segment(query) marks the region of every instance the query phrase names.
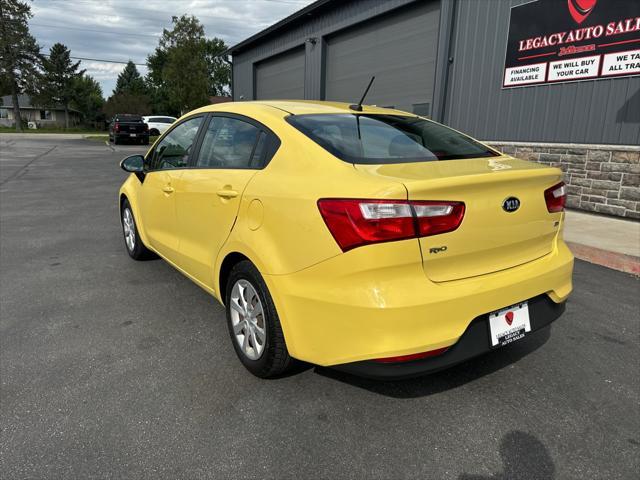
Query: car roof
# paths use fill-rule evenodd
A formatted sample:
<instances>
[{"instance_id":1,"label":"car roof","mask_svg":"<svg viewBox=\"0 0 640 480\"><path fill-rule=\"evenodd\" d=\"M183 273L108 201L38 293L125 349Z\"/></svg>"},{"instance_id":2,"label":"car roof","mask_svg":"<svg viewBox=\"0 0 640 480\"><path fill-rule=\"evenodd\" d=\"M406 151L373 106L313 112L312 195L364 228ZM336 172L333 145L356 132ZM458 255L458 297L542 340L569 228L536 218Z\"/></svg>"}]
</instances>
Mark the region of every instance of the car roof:
<instances>
[{"instance_id":1,"label":"car roof","mask_svg":"<svg viewBox=\"0 0 640 480\"><path fill-rule=\"evenodd\" d=\"M260 100L256 101L227 102L203 107L197 110L199 112L211 112L222 111L242 113L247 112L254 109L275 108L294 115L309 114L325 114L354 113L354 110L349 108L350 103L340 102L305 100ZM360 113L377 114L415 115L410 113L394 109L367 105L363 105L363 111Z\"/></svg>"}]
</instances>

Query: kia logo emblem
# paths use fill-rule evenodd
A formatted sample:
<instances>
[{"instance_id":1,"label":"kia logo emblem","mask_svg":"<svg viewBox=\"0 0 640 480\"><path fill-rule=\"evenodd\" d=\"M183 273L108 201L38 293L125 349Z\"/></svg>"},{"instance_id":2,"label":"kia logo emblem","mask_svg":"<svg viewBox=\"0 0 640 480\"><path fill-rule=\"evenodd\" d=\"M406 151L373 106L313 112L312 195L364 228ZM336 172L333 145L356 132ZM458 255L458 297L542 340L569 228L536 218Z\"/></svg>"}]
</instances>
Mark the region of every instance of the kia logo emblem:
<instances>
[{"instance_id":1,"label":"kia logo emblem","mask_svg":"<svg viewBox=\"0 0 640 480\"><path fill-rule=\"evenodd\" d=\"M520 205L520 201L518 198L514 197L509 197L503 201L502 206L503 210L510 213L515 211L519 209Z\"/></svg>"}]
</instances>

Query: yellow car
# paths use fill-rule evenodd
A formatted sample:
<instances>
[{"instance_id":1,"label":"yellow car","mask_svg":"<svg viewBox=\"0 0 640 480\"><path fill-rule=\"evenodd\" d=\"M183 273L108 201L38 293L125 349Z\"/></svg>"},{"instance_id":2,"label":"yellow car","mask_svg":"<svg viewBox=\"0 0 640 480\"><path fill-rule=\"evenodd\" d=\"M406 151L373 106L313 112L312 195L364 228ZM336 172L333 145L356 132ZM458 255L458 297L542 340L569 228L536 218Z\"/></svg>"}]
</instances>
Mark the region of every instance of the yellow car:
<instances>
[{"instance_id":1,"label":"yellow car","mask_svg":"<svg viewBox=\"0 0 640 480\"><path fill-rule=\"evenodd\" d=\"M572 288L573 258L562 237L566 192L559 169L512 158L447 127L412 114L385 108L312 101L266 101L219 104L198 109L182 117L143 156L130 156L120 163L131 174L121 187L119 201L126 248L133 259L159 255L225 305L230 336L237 355L248 370L261 378L281 375L296 359L376 378L401 378L441 369L518 340L550 324L561 315Z\"/></svg>"}]
</instances>

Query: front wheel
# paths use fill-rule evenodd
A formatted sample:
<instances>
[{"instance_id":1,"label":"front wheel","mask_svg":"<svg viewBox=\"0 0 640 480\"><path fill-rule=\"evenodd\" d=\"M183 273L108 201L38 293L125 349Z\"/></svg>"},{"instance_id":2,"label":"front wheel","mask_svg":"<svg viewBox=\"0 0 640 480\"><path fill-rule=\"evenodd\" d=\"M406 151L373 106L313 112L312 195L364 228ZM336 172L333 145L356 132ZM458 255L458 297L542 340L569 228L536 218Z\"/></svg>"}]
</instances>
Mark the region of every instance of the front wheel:
<instances>
[{"instance_id":1,"label":"front wheel","mask_svg":"<svg viewBox=\"0 0 640 480\"><path fill-rule=\"evenodd\" d=\"M155 258L155 254L145 246L140 237L132 210L128 200L125 200L122 206L121 218L123 230L123 234L127 251L130 257L136 260L144 260L152 258Z\"/></svg>"},{"instance_id":2,"label":"front wheel","mask_svg":"<svg viewBox=\"0 0 640 480\"><path fill-rule=\"evenodd\" d=\"M271 296L263 279L256 267L250 261L242 261L233 267L227 282L225 302L228 326L232 342L237 355L244 366L254 375L261 378L268 378L281 375L292 366L293 361L288 352L278 315Z\"/></svg>"}]
</instances>

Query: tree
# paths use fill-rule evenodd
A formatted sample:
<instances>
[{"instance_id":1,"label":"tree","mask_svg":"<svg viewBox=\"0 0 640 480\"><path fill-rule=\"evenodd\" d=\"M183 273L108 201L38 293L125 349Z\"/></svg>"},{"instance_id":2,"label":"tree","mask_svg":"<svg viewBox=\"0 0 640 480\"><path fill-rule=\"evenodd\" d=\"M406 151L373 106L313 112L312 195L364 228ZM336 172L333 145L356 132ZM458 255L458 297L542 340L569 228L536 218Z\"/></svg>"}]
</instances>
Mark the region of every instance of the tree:
<instances>
[{"instance_id":1,"label":"tree","mask_svg":"<svg viewBox=\"0 0 640 480\"><path fill-rule=\"evenodd\" d=\"M16 130L22 131L22 122L18 102L18 94L32 91L39 75L38 69L41 63L40 48L35 39L29 32L28 19L32 17L30 6L25 2L17 0L0 0L0 86L3 92L11 93Z\"/></svg>"},{"instance_id":2,"label":"tree","mask_svg":"<svg viewBox=\"0 0 640 480\"><path fill-rule=\"evenodd\" d=\"M154 102L154 110L159 104L168 111L182 112L208 104L208 96L224 94L227 90L230 76L230 68L222 59L220 55L227 47L219 38L206 39L203 27L196 17L184 15L180 17L172 17L173 28L169 30L165 29L154 53L148 56L147 63L149 70L147 80Z\"/></svg>"},{"instance_id":3,"label":"tree","mask_svg":"<svg viewBox=\"0 0 640 480\"><path fill-rule=\"evenodd\" d=\"M129 113L143 115L147 115L151 113L151 107L147 97L143 95L135 95L127 93L113 94L106 102L103 107L103 111L107 118L110 118L119 113Z\"/></svg>"},{"instance_id":4,"label":"tree","mask_svg":"<svg viewBox=\"0 0 640 480\"><path fill-rule=\"evenodd\" d=\"M209 96L220 96L227 95L231 92L229 88L231 77L231 68L229 63L224 60L222 54L227 50L227 46L222 39L214 38L207 40L206 47L206 57L209 80L208 93Z\"/></svg>"},{"instance_id":5,"label":"tree","mask_svg":"<svg viewBox=\"0 0 640 480\"><path fill-rule=\"evenodd\" d=\"M102 90L100 84L92 77L88 75L82 75L74 80L73 88L74 90L74 98L72 102L73 107L81 112L84 123L90 123L95 127L95 123L103 119L102 108L104 104L104 99L102 95Z\"/></svg>"},{"instance_id":6,"label":"tree","mask_svg":"<svg viewBox=\"0 0 640 480\"><path fill-rule=\"evenodd\" d=\"M204 105L208 103L208 84L204 28L194 16L183 15L179 18L174 16L172 20L174 26L172 31L164 29L160 42L160 47L167 50L167 57L163 72L163 78L166 82L171 97L175 102L181 113Z\"/></svg>"},{"instance_id":7,"label":"tree","mask_svg":"<svg viewBox=\"0 0 640 480\"><path fill-rule=\"evenodd\" d=\"M159 114L173 116L180 116L180 110L176 105L176 103L170 98L168 89L163 86L157 86L147 81L145 81L148 93L148 97L154 114Z\"/></svg>"},{"instance_id":8,"label":"tree","mask_svg":"<svg viewBox=\"0 0 640 480\"><path fill-rule=\"evenodd\" d=\"M72 63L69 49L64 45L60 43L56 43L51 47L49 55L43 59L43 68L44 72L41 86L34 99L35 103L44 106L52 106L59 105L64 108L65 116L65 128L69 128L69 109L70 105L75 99L76 91L74 87L78 78L84 74L85 70L78 70L80 62Z\"/></svg>"},{"instance_id":9,"label":"tree","mask_svg":"<svg viewBox=\"0 0 640 480\"><path fill-rule=\"evenodd\" d=\"M171 101L167 84L163 77L163 72L167 58L167 51L157 46L153 54L147 57L148 72L145 81L146 88L152 105L153 113L176 116L180 116L180 110L176 105L176 103Z\"/></svg>"},{"instance_id":10,"label":"tree","mask_svg":"<svg viewBox=\"0 0 640 480\"><path fill-rule=\"evenodd\" d=\"M147 93L148 89L144 79L140 74L135 64L130 59L122 71L118 76L116 86L111 97L107 101L104 108L105 113L109 116L119 113L136 113L142 115L151 113L151 109L149 99Z\"/></svg>"},{"instance_id":11,"label":"tree","mask_svg":"<svg viewBox=\"0 0 640 480\"><path fill-rule=\"evenodd\" d=\"M146 94L146 88L145 83L136 66L131 60L129 60L122 72L118 76L116 86L113 92L114 96L116 94L125 93L137 95L142 95Z\"/></svg>"}]
</instances>

